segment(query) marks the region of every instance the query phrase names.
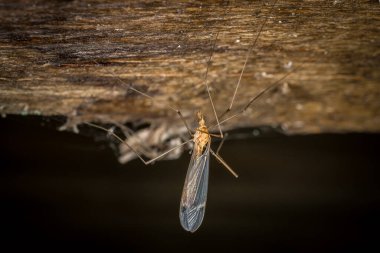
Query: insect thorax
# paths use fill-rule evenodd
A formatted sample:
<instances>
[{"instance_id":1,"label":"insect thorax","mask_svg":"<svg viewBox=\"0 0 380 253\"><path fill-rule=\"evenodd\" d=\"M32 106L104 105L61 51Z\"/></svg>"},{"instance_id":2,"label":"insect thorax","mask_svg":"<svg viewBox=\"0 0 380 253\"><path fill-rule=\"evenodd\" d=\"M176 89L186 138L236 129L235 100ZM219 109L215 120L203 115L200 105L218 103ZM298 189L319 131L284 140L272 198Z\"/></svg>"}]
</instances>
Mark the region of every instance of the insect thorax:
<instances>
[{"instance_id":1,"label":"insect thorax","mask_svg":"<svg viewBox=\"0 0 380 253\"><path fill-rule=\"evenodd\" d=\"M207 126L199 124L201 125L198 127L194 136L194 141L197 154L199 156L201 155L204 149L210 140L210 136L208 132Z\"/></svg>"}]
</instances>

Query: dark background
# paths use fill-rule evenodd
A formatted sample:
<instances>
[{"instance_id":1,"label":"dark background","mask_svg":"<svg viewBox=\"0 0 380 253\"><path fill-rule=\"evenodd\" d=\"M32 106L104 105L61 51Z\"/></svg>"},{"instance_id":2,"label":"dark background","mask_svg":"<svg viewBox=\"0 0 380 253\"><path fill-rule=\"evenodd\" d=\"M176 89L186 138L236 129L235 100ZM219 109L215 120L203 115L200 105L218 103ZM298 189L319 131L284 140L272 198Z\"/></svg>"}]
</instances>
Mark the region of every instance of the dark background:
<instances>
[{"instance_id":1,"label":"dark background","mask_svg":"<svg viewBox=\"0 0 380 253\"><path fill-rule=\"evenodd\" d=\"M43 251L76 250L118 252L170 251L183 252L220 252L245 250L261 252L369 252L378 252L380 218L379 155L380 134L331 134L296 136L284 136L275 132L259 130L263 133L258 137L226 141L221 154L241 176L236 180L229 174L212 158L210 166L209 192L205 219L199 230L193 234L184 231L180 225L178 215L180 196L190 156L186 154L179 160L158 162L152 166L144 166L139 160L123 165L118 164L113 150L104 142L95 142L91 136L55 131L61 123L40 117L11 116L0 120L0 157L1 243L2 247L10 246L14 249L38 249ZM247 134L253 130L244 130Z\"/></svg>"}]
</instances>

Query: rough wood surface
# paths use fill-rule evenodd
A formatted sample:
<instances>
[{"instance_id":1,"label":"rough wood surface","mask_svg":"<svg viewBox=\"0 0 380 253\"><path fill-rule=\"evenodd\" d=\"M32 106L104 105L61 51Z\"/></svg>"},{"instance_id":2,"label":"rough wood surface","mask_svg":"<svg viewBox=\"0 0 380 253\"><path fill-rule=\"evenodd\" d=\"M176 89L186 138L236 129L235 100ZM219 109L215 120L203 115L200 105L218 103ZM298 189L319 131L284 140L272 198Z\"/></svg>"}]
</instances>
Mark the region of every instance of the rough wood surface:
<instances>
[{"instance_id":1,"label":"rough wood surface","mask_svg":"<svg viewBox=\"0 0 380 253\"><path fill-rule=\"evenodd\" d=\"M204 83L207 62L215 36L219 32L208 77L217 111L221 114L229 104L249 47L267 16L267 21L249 58L233 110L237 110L243 106L258 92L291 72L280 84L255 103L244 115L226 123L223 127L227 129L264 125L279 127L286 133L304 133L366 131L380 131L380 4L376 1L279 1L271 12L270 1L240 1L228 3L224 1L54 1L5 1L0 2L0 109L2 114L21 114L60 115L69 116L71 126L84 121L93 121L106 123L147 122L165 129L184 132L183 125L174 111L168 108L168 104L181 110L193 127L196 110L202 110L210 121L214 120ZM134 92L127 92L128 84L156 98L155 102Z\"/></svg>"}]
</instances>

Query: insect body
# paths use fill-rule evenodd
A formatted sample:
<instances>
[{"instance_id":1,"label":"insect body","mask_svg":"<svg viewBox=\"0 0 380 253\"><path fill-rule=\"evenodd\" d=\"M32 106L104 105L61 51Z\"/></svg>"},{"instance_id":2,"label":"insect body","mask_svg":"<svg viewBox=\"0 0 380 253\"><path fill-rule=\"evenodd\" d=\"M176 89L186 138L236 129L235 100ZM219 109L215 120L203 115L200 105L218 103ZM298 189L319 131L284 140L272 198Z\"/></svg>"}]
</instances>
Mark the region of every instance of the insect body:
<instances>
[{"instance_id":1,"label":"insect body","mask_svg":"<svg viewBox=\"0 0 380 253\"><path fill-rule=\"evenodd\" d=\"M239 177L226 162L218 155L218 151L223 143L222 141L216 153L211 148L211 136L222 138L221 136L209 133L208 129L205 123L203 113L199 112L197 114L199 125L193 137L194 146L183 189L180 205L180 211L179 215L181 224L184 229L191 232L195 232L201 224L204 216L207 197L210 152L220 162L236 177Z\"/></svg>"},{"instance_id":2,"label":"insect body","mask_svg":"<svg viewBox=\"0 0 380 253\"><path fill-rule=\"evenodd\" d=\"M192 156L189 165L182 194L180 205L180 211L179 215L181 224L184 229L191 232L195 232L201 224L204 216L207 197L209 166L210 149L211 137L205 124L203 116L200 112L198 112L199 126L196 131L194 137L194 146Z\"/></svg>"}]
</instances>

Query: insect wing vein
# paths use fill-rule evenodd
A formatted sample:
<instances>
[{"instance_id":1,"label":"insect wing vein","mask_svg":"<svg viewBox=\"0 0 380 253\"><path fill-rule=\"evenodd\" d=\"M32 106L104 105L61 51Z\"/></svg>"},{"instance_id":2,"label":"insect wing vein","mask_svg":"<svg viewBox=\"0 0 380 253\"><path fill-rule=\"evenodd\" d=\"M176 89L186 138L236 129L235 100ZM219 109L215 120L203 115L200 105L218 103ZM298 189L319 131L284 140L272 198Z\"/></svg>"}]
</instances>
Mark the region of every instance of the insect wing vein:
<instances>
[{"instance_id":1,"label":"insect wing vein","mask_svg":"<svg viewBox=\"0 0 380 253\"><path fill-rule=\"evenodd\" d=\"M180 206L180 221L183 228L188 231L194 232L198 229L202 222L204 216L207 197L208 181L209 167L210 145L209 143L201 155L196 155L196 144L194 147L193 153L190 162L183 190L182 195Z\"/></svg>"}]
</instances>

